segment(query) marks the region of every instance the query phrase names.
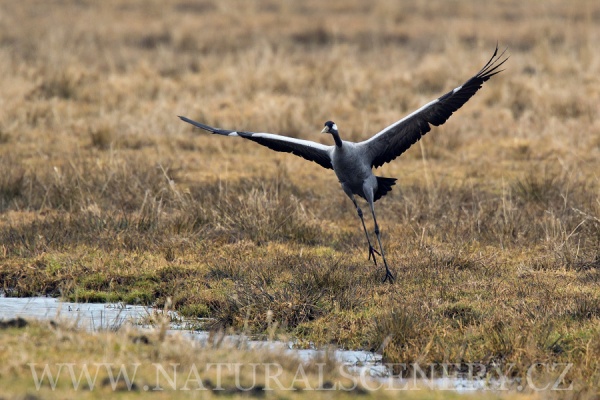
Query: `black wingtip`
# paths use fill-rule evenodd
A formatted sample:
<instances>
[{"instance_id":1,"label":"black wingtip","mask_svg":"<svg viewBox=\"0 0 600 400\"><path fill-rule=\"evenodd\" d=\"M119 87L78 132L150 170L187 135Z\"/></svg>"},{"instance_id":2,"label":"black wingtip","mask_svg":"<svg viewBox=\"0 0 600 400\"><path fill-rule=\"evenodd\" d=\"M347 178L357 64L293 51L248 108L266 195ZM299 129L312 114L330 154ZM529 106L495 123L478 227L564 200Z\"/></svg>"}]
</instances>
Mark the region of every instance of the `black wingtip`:
<instances>
[{"instance_id":1,"label":"black wingtip","mask_svg":"<svg viewBox=\"0 0 600 400\"><path fill-rule=\"evenodd\" d=\"M210 132L214 132L216 129L206 125L200 123L183 116L178 116L181 120L194 126L201 129L206 130Z\"/></svg>"},{"instance_id":2,"label":"black wingtip","mask_svg":"<svg viewBox=\"0 0 600 400\"><path fill-rule=\"evenodd\" d=\"M498 55L499 47L497 42L495 50L493 54L489 60L484 66L478 73L476 77L480 78L486 81L491 77L505 70L504 69L500 70L499 68L510 58L510 55L505 55L508 50L508 46Z\"/></svg>"},{"instance_id":3,"label":"black wingtip","mask_svg":"<svg viewBox=\"0 0 600 400\"><path fill-rule=\"evenodd\" d=\"M196 121L194 121L184 116L177 116L183 121L189 123L193 125L196 125Z\"/></svg>"},{"instance_id":4,"label":"black wingtip","mask_svg":"<svg viewBox=\"0 0 600 400\"><path fill-rule=\"evenodd\" d=\"M213 134L228 135L235 131L216 128L211 126L200 123L183 116L179 116L179 118L183 121L203 130L213 133Z\"/></svg>"}]
</instances>

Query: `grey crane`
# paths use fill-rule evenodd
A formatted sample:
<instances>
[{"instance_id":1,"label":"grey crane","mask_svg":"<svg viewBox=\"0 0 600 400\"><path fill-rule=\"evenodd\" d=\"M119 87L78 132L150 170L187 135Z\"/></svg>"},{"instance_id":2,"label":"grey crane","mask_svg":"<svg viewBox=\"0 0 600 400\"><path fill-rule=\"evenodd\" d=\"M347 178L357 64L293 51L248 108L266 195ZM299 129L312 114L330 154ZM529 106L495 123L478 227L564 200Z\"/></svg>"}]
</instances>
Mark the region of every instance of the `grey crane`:
<instances>
[{"instance_id":1,"label":"grey crane","mask_svg":"<svg viewBox=\"0 0 600 400\"><path fill-rule=\"evenodd\" d=\"M376 254L381 257L386 270L383 282L387 280L392 284L395 279L386 260L373 203L387 194L395 183L396 179L377 176L372 173L372 168L377 168L393 160L407 150L431 129L431 125L438 126L442 124L474 95L488 79L502 71L498 68L505 63L509 56L504 57L506 50L499 54L497 45L491 58L478 73L463 84L427 104L400 120L385 128L367 140L356 143L342 140L336 124L331 121L325 122L322 133L331 134L335 144L329 146L315 142L268 133L259 133L215 128L181 116L180 119L197 127L212 133L227 136L238 136L255 142L276 151L291 153L318 164L326 169L333 169L345 193L352 201L361 220L368 244L368 257L377 265ZM363 217L363 213L356 200L355 194L366 200L370 208L374 222L374 230L378 243L379 251L373 247Z\"/></svg>"}]
</instances>

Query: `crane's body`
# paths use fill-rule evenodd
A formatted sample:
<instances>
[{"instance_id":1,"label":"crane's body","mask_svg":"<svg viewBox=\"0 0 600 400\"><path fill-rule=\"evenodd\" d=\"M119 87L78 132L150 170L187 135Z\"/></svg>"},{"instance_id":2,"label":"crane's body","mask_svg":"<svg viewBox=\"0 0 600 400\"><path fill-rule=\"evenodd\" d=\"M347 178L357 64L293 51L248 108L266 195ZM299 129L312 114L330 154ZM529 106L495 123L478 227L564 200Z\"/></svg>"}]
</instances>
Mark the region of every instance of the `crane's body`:
<instances>
[{"instance_id":1,"label":"crane's body","mask_svg":"<svg viewBox=\"0 0 600 400\"><path fill-rule=\"evenodd\" d=\"M371 165L361 157L361 149L354 143L344 141L341 147L335 146L332 151L332 165L335 173L342 187L346 193L351 193L359 195L366 199L363 189L363 184L368 183L375 186L377 183L373 174Z\"/></svg>"}]
</instances>

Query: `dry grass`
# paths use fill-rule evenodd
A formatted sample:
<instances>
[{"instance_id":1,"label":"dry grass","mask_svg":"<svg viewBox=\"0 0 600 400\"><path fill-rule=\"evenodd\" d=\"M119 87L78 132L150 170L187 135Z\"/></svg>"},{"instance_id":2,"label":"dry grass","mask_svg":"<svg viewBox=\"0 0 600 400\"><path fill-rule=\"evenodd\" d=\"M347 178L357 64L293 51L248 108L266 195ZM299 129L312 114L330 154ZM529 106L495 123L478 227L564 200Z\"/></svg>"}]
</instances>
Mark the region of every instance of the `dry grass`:
<instances>
[{"instance_id":1,"label":"dry grass","mask_svg":"<svg viewBox=\"0 0 600 400\"><path fill-rule=\"evenodd\" d=\"M368 394L366 390L341 376L332 357L326 356L313 362L302 363L299 359L268 348L251 349L243 338L236 343L225 342L222 335L216 334L203 344L199 341L193 342L179 334L165 334L164 330L142 331L123 326L118 332L105 331L92 334L73 329L66 323L28 323L24 320L15 320L21 323L8 327L2 326L2 354L5 361L0 369L0 381L3 385L2 394L11 398L63 398L75 395L79 398L101 399L107 396L121 398L137 398L145 393L158 398L189 398L190 393L201 394L202 398L216 398L225 395L230 398L264 397L268 395L274 398L299 397L303 390L309 390L319 398L325 398L332 392L314 389L328 385L340 385L353 389L338 394L349 398ZM34 337L35 341L21 341L24 336ZM237 370L231 367L237 364Z\"/></svg>"},{"instance_id":2,"label":"dry grass","mask_svg":"<svg viewBox=\"0 0 600 400\"><path fill-rule=\"evenodd\" d=\"M313 343L382 350L388 361L516 363L516 376L534 362L574 362L569 378L583 394L594 394L600 378L600 291L598 285L600 262L600 105L599 7L595 1L509 1L475 4L463 0L413 3L341 1L320 2L236 1L152 1L47 3L6 2L0 6L0 94L0 281L6 293L21 296L44 294L88 301L120 300L161 305L170 297L176 309L190 316L213 317L214 326L266 335L270 329ZM323 120L336 120L345 139L361 140L468 78L486 61L497 41L511 53L506 71L494 78L441 128L435 129L401 158L381 168L380 175L400 178L397 187L377 205L385 246L399 282L393 286L381 285L382 271L370 265L359 221L332 173L290 155L275 154L252 143L200 134L175 118L182 114L218 126L282 133L319 141Z\"/></svg>"}]
</instances>

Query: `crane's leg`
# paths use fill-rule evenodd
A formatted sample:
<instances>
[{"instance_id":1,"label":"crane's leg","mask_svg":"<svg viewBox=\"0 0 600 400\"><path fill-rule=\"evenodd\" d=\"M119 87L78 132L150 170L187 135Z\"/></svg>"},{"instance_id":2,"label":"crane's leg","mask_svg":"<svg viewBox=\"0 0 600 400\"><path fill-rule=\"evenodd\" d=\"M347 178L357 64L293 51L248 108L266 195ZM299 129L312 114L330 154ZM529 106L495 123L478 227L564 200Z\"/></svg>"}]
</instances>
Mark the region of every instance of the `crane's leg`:
<instances>
[{"instance_id":1,"label":"crane's leg","mask_svg":"<svg viewBox=\"0 0 600 400\"><path fill-rule=\"evenodd\" d=\"M376 259L375 254L381 255L371 244L367 229L364 221L363 214L363 213L361 209L358 205L354 197L353 195L351 198L356 208L359 217L360 217L365 234L368 242L369 248L369 254L368 259L370 260L372 258L375 264L377 267L377 263Z\"/></svg>"},{"instance_id":2,"label":"crane's leg","mask_svg":"<svg viewBox=\"0 0 600 400\"><path fill-rule=\"evenodd\" d=\"M376 219L373 202L370 198L368 201L372 214L374 222L375 232L378 242L381 253L382 258L386 269L386 275L383 282L390 281L388 282L393 283L395 279L389 268L386 260L384 251L382 246L379 227Z\"/></svg>"}]
</instances>

